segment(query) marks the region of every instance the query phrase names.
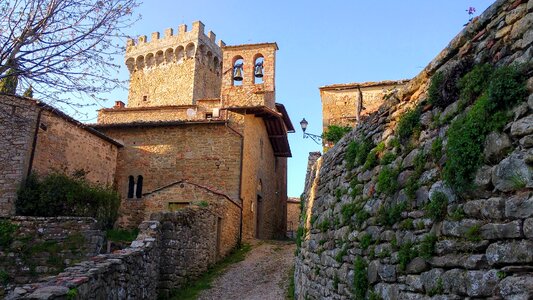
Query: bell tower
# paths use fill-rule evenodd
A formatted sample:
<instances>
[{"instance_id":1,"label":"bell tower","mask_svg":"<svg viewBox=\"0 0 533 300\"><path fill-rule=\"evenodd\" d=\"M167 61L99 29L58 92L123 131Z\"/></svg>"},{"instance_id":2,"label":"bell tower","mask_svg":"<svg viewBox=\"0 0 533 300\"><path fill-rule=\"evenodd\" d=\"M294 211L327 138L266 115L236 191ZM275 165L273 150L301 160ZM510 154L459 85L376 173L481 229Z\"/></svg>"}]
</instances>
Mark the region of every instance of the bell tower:
<instances>
[{"instance_id":1,"label":"bell tower","mask_svg":"<svg viewBox=\"0 0 533 300\"><path fill-rule=\"evenodd\" d=\"M258 44L249 44L233 46L222 46L223 58L223 67L221 95L223 106L228 108L235 107L266 107L275 111L275 55L278 48L277 43L260 43Z\"/></svg>"}]
</instances>

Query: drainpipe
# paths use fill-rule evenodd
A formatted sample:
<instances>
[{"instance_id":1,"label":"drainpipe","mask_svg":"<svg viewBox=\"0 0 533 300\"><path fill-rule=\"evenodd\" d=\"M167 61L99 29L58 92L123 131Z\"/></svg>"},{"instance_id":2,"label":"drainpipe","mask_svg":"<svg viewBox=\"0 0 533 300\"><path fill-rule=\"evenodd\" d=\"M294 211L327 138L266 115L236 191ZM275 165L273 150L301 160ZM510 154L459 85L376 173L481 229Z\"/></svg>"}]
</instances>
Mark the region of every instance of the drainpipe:
<instances>
[{"instance_id":1,"label":"drainpipe","mask_svg":"<svg viewBox=\"0 0 533 300\"><path fill-rule=\"evenodd\" d=\"M244 202L241 196L242 194L242 184L243 162L244 143L244 139L243 135L233 128L227 123L226 122L226 127L239 136L241 140L240 153L240 163L239 184L239 198L241 202L240 209L240 217L239 238L239 245L240 245L242 241L243 221L243 210ZM228 121L228 115L226 112L226 121Z\"/></svg>"},{"instance_id":2,"label":"drainpipe","mask_svg":"<svg viewBox=\"0 0 533 300\"><path fill-rule=\"evenodd\" d=\"M42 107L41 109L39 109L36 121L32 144L31 149L31 151L29 163L26 176L26 181L30 175L32 170L36 147L37 140L39 128L40 126L41 116L43 111Z\"/></svg>"}]
</instances>

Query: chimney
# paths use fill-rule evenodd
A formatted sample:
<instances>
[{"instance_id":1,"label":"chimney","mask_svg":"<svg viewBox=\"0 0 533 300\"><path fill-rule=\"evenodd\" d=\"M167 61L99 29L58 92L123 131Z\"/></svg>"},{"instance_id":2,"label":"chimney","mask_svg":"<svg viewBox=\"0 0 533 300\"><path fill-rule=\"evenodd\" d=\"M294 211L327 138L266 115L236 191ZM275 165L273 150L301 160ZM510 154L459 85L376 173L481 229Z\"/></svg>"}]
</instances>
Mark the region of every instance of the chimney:
<instances>
[{"instance_id":1,"label":"chimney","mask_svg":"<svg viewBox=\"0 0 533 300\"><path fill-rule=\"evenodd\" d=\"M115 106L114 104L113 109L118 109L125 108L125 103L119 100L120 101L115 101Z\"/></svg>"}]
</instances>

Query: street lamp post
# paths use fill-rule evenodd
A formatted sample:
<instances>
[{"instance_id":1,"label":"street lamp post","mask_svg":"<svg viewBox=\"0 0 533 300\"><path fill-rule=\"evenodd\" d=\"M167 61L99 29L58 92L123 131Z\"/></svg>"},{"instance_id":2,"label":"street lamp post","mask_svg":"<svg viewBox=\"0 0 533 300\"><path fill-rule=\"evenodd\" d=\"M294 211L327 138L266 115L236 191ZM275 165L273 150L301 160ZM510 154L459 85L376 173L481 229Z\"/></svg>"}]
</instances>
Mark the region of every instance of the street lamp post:
<instances>
[{"instance_id":1,"label":"street lamp post","mask_svg":"<svg viewBox=\"0 0 533 300\"><path fill-rule=\"evenodd\" d=\"M308 138L312 139L315 143L320 145L320 140L322 140L322 137L319 135L308 133L306 131L308 123L305 119L304 117L300 123L303 134L303 139Z\"/></svg>"}]
</instances>

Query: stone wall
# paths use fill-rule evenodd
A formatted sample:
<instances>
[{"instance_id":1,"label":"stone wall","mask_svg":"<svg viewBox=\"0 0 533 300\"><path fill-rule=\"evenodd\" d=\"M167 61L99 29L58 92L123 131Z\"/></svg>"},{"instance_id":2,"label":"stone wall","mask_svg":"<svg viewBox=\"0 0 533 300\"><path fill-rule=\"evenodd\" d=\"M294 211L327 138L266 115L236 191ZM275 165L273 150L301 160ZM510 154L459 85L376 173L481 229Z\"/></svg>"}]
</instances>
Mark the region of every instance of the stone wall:
<instances>
[{"instance_id":1,"label":"stone wall","mask_svg":"<svg viewBox=\"0 0 533 300\"><path fill-rule=\"evenodd\" d=\"M196 105L174 106L150 107L118 108L114 108L102 109L98 111L98 124L110 124L134 122L172 121L181 120L187 120L191 121L198 120L207 120L206 113L213 113L213 108L220 108L220 99L210 99L208 100L198 100ZM195 109L195 115L190 117L187 113L188 109Z\"/></svg>"},{"instance_id":2,"label":"stone wall","mask_svg":"<svg viewBox=\"0 0 533 300\"><path fill-rule=\"evenodd\" d=\"M289 197L287 203L287 236L293 238L294 238L298 227L300 214L301 210L300 201L300 199L298 198Z\"/></svg>"},{"instance_id":3,"label":"stone wall","mask_svg":"<svg viewBox=\"0 0 533 300\"><path fill-rule=\"evenodd\" d=\"M129 176L133 176L137 183L139 175L143 177L143 193L148 193L176 182L182 180L201 185L219 193L226 195L235 201L239 203L239 191L241 150L241 138L222 123L208 123L203 124L189 124L161 127L156 126L134 127L100 127L101 131L125 143L119 154L116 179L118 190L122 197L122 208L133 208L137 200L127 198L128 192ZM132 209L133 215L122 209L119 221L121 226L136 227L144 219L144 215L135 213L135 209Z\"/></svg>"},{"instance_id":4,"label":"stone wall","mask_svg":"<svg viewBox=\"0 0 533 300\"><path fill-rule=\"evenodd\" d=\"M28 99L22 100L18 97L4 95L0 95L0 150L0 186L0 216L9 216L15 214L15 206L16 192L21 182L27 175L29 164L32 144L38 112L35 102Z\"/></svg>"},{"instance_id":5,"label":"stone wall","mask_svg":"<svg viewBox=\"0 0 533 300\"><path fill-rule=\"evenodd\" d=\"M244 115L243 132L244 137L242 186L243 210L243 239L249 239L254 237L263 238L269 238L280 237L284 235L286 222L283 216L286 212L286 158L280 157L275 157L263 120L253 115Z\"/></svg>"},{"instance_id":6,"label":"stone wall","mask_svg":"<svg viewBox=\"0 0 533 300\"><path fill-rule=\"evenodd\" d=\"M389 81L361 83L339 84L324 86L320 88L320 93L322 104L323 131L326 132L329 125L356 127L356 102L358 91L358 87L360 88L363 96L363 105L364 109L361 113L361 117L363 118L373 113L386 101L383 97L392 91L400 88L409 81L402 80L398 81Z\"/></svg>"},{"instance_id":7,"label":"stone wall","mask_svg":"<svg viewBox=\"0 0 533 300\"><path fill-rule=\"evenodd\" d=\"M100 230L96 220L92 218L76 217L29 217L17 216L3 220L17 226L12 236L14 241L0 251L0 268L9 274L9 282L18 284L32 282L46 275L57 274L65 268L100 253L104 243L104 233Z\"/></svg>"},{"instance_id":8,"label":"stone wall","mask_svg":"<svg viewBox=\"0 0 533 300\"><path fill-rule=\"evenodd\" d=\"M128 100L128 107L138 107L176 105L193 105L197 99L219 97L221 82L221 69L222 53L219 45L215 44L215 35L212 31L204 35L204 24L198 21L193 23L192 30L187 32L187 25L179 25L178 33L174 35L172 29L167 29L161 39L158 32L153 33L149 42L145 36L139 37L137 41L129 40L126 51L126 64L130 72L130 84Z\"/></svg>"},{"instance_id":9,"label":"stone wall","mask_svg":"<svg viewBox=\"0 0 533 300\"><path fill-rule=\"evenodd\" d=\"M144 222L139 226L140 232L136 240L131 243L130 247L107 254L99 255L68 268L57 276L44 278L38 283L15 286L10 287L6 299L86 299L156 299L158 295L164 298L168 296L170 291L180 287L187 282L197 277L207 270L209 266L218 261L222 257L217 255L217 227L218 217L208 208L188 208L176 212L158 213L153 215L153 220Z\"/></svg>"},{"instance_id":10,"label":"stone wall","mask_svg":"<svg viewBox=\"0 0 533 300\"><path fill-rule=\"evenodd\" d=\"M241 211L240 204L223 194L218 193L200 185L183 181L179 181L168 186L147 194L141 199L130 199L125 201L123 211L127 209L130 203L140 201L144 203L143 208L145 220L149 220L151 215L155 213L169 211L177 211L194 205L208 207L218 219L220 226L217 230L219 237L217 256L225 256L236 246L239 241L240 235L240 217ZM138 208L135 205L133 210Z\"/></svg>"},{"instance_id":11,"label":"stone wall","mask_svg":"<svg viewBox=\"0 0 533 300\"><path fill-rule=\"evenodd\" d=\"M52 171L59 171L70 175L77 171L82 170L86 173L85 178L89 181L105 185L113 185L114 181L117 161L118 148L117 144L112 143L108 140L94 134L86 129L74 123L68 121L54 113L47 111L42 112L40 122L40 127L38 131L32 171L42 174L46 174Z\"/></svg>"},{"instance_id":12,"label":"stone wall","mask_svg":"<svg viewBox=\"0 0 533 300\"><path fill-rule=\"evenodd\" d=\"M533 46L533 1L498 0L470 24L416 77L352 132L346 136L313 165L307 177L305 188L301 243L296 260L295 280L297 299L444 299L481 298L526 299L533 297L532 248L533 189L532 146L533 79L531 73ZM427 98L430 79L437 71L447 71L468 58L478 64L488 62L500 67L514 63L527 63L527 85L529 96L518 103L502 132L488 134L484 146L484 162L474 181L478 187L470 193L457 193L442 180L442 168L448 160L446 156L431 158L439 137L446 148L449 123L470 108L458 109L458 100L444 109L428 106L421 107L420 136L412 142L415 147L395 143L397 123L401 116ZM394 159L382 165L359 166L348 168L345 159L348 146L353 140L360 144L366 137L376 145L383 141L385 145L384 153L393 152ZM430 198L434 206L436 194L445 195L447 210L443 220L431 218ZM385 192L390 186L398 187Z\"/></svg>"},{"instance_id":13,"label":"stone wall","mask_svg":"<svg viewBox=\"0 0 533 300\"><path fill-rule=\"evenodd\" d=\"M243 59L243 80L241 85L237 85L233 80L233 72L226 72L222 78L222 89L221 94L224 107L239 107L266 106L275 111L275 55L278 48L275 43L264 43L262 44L251 44L235 46L226 46L222 48L224 66L232 67L237 59ZM258 83L254 75L254 66L255 60L259 57L264 57L262 83Z\"/></svg>"}]
</instances>

